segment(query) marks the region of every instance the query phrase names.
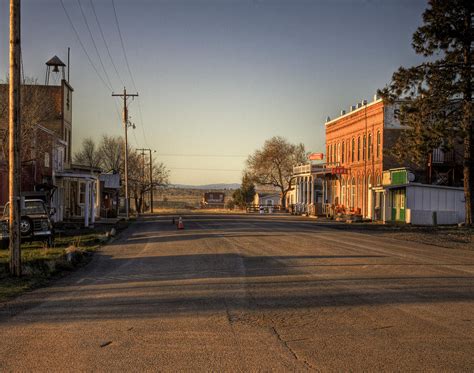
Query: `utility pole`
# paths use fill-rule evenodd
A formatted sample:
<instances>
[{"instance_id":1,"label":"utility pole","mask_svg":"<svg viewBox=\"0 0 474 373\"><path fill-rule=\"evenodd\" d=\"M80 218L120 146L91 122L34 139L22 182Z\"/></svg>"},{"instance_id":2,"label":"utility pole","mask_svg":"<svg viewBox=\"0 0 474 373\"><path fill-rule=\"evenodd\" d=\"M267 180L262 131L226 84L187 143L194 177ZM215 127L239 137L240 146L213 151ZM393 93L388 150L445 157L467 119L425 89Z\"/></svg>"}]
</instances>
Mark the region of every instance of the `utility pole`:
<instances>
[{"instance_id":1,"label":"utility pole","mask_svg":"<svg viewBox=\"0 0 474 373\"><path fill-rule=\"evenodd\" d=\"M128 183L128 128L130 125L128 120L127 97L134 97L138 96L138 93L134 94L127 94L125 86L124 88L123 94L112 94L112 96L118 96L123 98L123 120L125 135L125 148L124 152L125 158L125 176L124 174L125 182L125 198L126 218L129 219L129 206Z\"/></svg>"},{"instance_id":2,"label":"utility pole","mask_svg":"<svg viewBox=\"0 0 474 373\"><path fill-rule=\"evenodd\" d=\"M152 154L152 150L150 149L137 149L137 151L142 151L142 155L144 155L144 152L147 151L149 152L149 159L150 165L149 163L150 182L150 212L153 213L153 186L154 188L153 181L153 165ZM155 151L153 151L153 152L157 152Z\"/></svg>"},{"instance_id":3,"label":"utility pole","mask_svg":"<svg viewBox=\"0 0 474 373\"><path fill-rule=\"evenodd\" d=\"M20 28L21 21L20 14L21 0L10 0L10 24L9 81L9 239L10 261L10 270L11 274L18 277L21 276L21 248L20 225L21 213L20 209L21 193L21 123L20 119L21 107L20 99L21 87L21 39Z\"/></svg>"}]
</instances>

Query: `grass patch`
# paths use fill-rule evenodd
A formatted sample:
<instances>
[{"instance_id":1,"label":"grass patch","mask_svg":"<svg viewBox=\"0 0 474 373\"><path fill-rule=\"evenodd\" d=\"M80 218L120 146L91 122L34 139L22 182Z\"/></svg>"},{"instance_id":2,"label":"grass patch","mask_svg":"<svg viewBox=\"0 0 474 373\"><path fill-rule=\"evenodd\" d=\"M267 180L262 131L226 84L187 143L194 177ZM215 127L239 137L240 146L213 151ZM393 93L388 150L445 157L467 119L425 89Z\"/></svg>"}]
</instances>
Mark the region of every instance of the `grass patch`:
<instances>
[{"instance_id":1,"label":"grass patch","mask_svg":"<svg viewBox=\"0 0 474 373\"><path fill-rule=\"evenodd\" d=\"M112 227L101 226L93 230L85 229L58 232L55 237L54 248L47 248L45 244L41 241L22 244L21 252L23 271L24 275L20 278L11 277L9 274L9 250L0 250L0 302L13 298L27 291L47 285L52 279L61 277L73 270L88 263L91 257L91 253L95 251L109 240L107 233ZM130 224L127 222L119 222L115 228L119 232L125 229ZM75 254L73 260L68 260L67 254L72 252Z\"/></svg>"}]
</instances>

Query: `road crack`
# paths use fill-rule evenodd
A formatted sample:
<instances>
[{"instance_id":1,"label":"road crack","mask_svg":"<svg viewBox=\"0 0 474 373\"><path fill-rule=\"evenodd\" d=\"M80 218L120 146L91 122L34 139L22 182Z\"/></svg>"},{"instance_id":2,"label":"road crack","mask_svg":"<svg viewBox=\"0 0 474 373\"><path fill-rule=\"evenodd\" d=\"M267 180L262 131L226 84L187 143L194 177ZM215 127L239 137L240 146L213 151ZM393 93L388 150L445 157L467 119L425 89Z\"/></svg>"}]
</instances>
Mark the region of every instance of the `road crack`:
<instances>
[{"instance_id":1,"label":"road crack","mask_svg":"<svg viewBox=\"0 0 474 373\"><path fill-rule=\"evenodd\" d=\"M292 341L287 341L283 339L276 329L276 328L272 326L271 329L278 340L294 358L296 360L304 364L308 369L316 371L319 370L305 359L301 359L288 343Z\"/></svg>"}]
</instances>

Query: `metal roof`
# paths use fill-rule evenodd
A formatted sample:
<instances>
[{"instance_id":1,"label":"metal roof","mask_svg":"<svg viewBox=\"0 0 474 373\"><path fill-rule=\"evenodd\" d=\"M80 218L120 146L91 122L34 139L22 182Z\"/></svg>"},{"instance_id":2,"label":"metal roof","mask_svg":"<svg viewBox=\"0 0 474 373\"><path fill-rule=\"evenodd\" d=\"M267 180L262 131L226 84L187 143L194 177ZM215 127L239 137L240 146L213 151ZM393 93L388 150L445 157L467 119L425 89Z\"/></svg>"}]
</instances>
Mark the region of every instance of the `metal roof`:
<instances>
[{"instance_id":1,"label":"metal roof","mask_svg":"<svg viewBox=\"0 0 474 373\"><path fill-rule=\"evenodd\" d=\"M67 66L56 56L55 56L48 61L46 63L47 66Z\"/></svg>"}]
</instances>

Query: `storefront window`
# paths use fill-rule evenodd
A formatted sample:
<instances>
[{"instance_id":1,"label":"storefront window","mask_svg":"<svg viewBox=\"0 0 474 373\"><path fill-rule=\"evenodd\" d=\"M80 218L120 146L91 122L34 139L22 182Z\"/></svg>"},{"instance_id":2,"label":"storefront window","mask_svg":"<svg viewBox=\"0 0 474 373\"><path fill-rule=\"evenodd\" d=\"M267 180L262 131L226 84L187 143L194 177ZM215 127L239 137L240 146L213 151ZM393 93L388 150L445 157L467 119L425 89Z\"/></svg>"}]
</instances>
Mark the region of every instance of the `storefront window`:
<instances>
[{"instance_id":1,"label":"storefront window","mask_svg":"<svg viewBox=\"0 0 474 373\"><path fill-rule=\"evenodd\" d=\"M346 189L346 184L344 179L342 179L341 182L342 187L341 188L341 204L344 205L345 205Z\"/></svg>"},{"instance_id":2,"label":"storefront window","mask_svg":"<svg viewBox=\"0 0 474 373\"><path fill-rule=\"evenodd\" d=\"M352 210L353 209L355 204L356 192L356 186L355 179L353 176L351 184L350 206Z\"/></svg>"},{"instance_id":3,"label":"storefront window","mask_svg":"<svg viewBox=\"0 0 474 373\"><path fill-rule=\"evenodd\" d=\"M80 204L84 204L85 202L85 196L86 188L86 184L82 182L80 182L80 186L79 201Z\"/></svg>"}]
</instances>

